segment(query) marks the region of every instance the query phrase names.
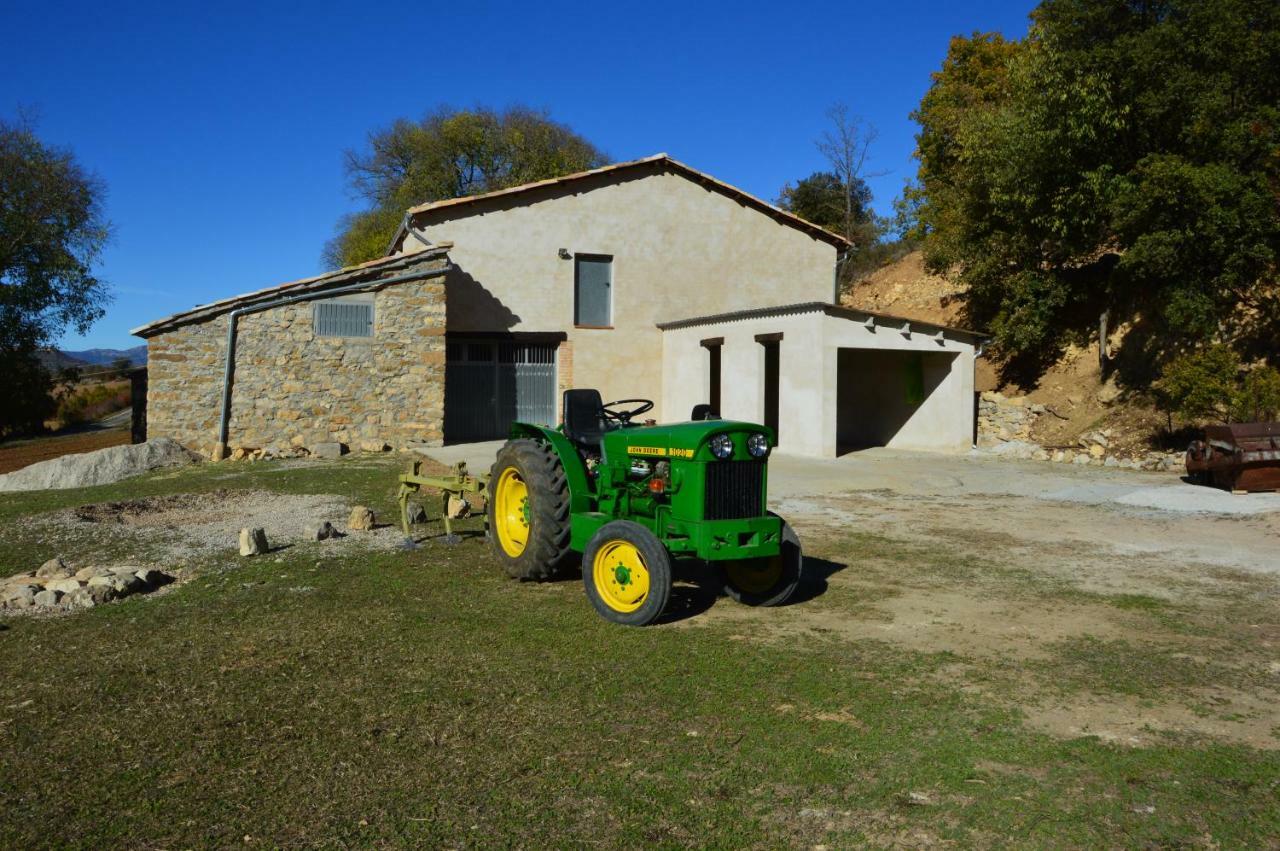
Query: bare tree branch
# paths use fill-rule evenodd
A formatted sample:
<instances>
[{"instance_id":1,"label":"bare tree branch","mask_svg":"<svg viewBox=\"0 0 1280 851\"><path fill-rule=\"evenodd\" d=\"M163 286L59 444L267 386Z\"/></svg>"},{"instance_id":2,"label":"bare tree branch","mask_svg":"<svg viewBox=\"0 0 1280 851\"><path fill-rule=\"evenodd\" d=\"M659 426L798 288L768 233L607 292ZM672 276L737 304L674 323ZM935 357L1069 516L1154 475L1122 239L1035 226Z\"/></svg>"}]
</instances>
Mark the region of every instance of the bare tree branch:
<instances>
[{"instance_id":1,"label":"bare tree branch","mask_svg":"<svg viewBox=\"0 0 1280 851\"><path fill-rule=\"evenodd\" d=\"M815 143L818 150L826 159L844 187L843 235L852 241L857 227L857 212L860 206L855 196L856 188L868 179L882 176L888 172L866 172L866 166L870 159L870 147L879 138L877 129L864 119L851 112L846 103L838 102L830 107L826 113L831 125Z\"/></svg>"}]
</instances>

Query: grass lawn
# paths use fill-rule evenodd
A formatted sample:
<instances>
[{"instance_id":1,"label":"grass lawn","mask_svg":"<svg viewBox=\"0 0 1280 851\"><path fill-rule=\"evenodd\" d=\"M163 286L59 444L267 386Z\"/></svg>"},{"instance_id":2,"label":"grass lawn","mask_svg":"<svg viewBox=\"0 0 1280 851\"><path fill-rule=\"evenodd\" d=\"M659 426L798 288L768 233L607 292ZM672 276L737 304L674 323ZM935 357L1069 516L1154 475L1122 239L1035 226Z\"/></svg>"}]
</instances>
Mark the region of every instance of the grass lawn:
<instances>
[{"instance_id":1,"label":"grass lawn","mask_svg":"<svg viewBox=\"0 0 1280 851\"><path fill-rule=\"evenodd\" d=\"M451 547L429 543L409 552L364 549L355 541L297 545L265 558L206 557L187 563L197 577L168 591L62 617L0 619L0 847L135 847L354 845L807 847L812 845L1149 846L1276 847L1280 842L1280 752L1187 735L1162 735L1139 748L1036 731L1011 693L1028 681L1154 701L1217 674L1172 651L1153 657L1163 674L1136 675L1131 646L1118 638L1062 642L1060 655L1026 664L915 650L869 638L853 640L819 629L780 633L769 626L788 611L748 610L738 617L712 616L733 603L693 584L679 587L674 622L642 630L615 627L594 616L576 580L534 586L505 579L479 539ZM33 515L90 502L238 488L344 494L390 517L396 463L355 459L327 465L209 465L91 490L0 497L0 564L16 573L58 552L81 565L93 556L91 540L45 541L25 523ZM846 568L795 606L858 619L922 564L948 565L950 556L875 537L832 535L807 542L809 555ZM1011 599L1061 600L1063 589L1005 577ZM1110 606L1124 618L1168 618L1161 606L1136 597ZM990 564L965 563L955 581L1001 575L998 551Z\"/></svg>"}]
</instances>

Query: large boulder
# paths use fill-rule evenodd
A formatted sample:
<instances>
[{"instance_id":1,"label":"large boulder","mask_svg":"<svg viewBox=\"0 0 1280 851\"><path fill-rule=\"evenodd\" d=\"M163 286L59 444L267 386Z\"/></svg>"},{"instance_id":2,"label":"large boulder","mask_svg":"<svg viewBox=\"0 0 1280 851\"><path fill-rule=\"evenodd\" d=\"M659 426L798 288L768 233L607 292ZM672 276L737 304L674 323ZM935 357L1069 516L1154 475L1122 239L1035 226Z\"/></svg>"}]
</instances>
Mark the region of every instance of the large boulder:
<instances>
[{"instance_id":1,"label":"large boulder","mask_svg":"<svg viewBox=\"0 0 1280 851\"><path fill-rule=\"evenodd\" d=\"M76 488L112 483L159 468L195 463L200 458L170 438L158 438L141 444L111 447L86 453L67 455L34 464L16 471L0 476L0 492L14 491Z\"/></svg>"},{"instance_id":2,"label":"large boulder","mask_svg":"<svg viewBox=\"0 0 1280 851\"><path fill-rule=\"evenodd\" d=\"M44 587L48 590L58 591L64 594L68 594L78 590L82 587L82 583L74 578L66 579L53 580L46 582Z\"/></svg>"},{"instance_id":3,"label":"large boulder","mask_svg":"<svg viewBox=\"0 0 1280 851\"><path fill-rule=\"evenodd\" d=\"M41 590L39 586L33 585L15 585L6 587L4 595L4 605L9 608L16 609L29 608L35 604L35 597Z\"/></svg>"},{"instance_id":4,"label":"large boulder","mask_svg":"<svg viewBox=\"0 0 1280 851\"><path fill-rule=\"evenodd\" d=\"M336 459L340 458L348 451L348 447L344 444L337 442L324 442L315 444L310 447L310 453L312 457L327 459Z\"/></svg>"},{"instance_id":5,"label":"large boulder","mask_svg":"<svg viewBox=\"0 0 1280 851\"><path fill-rule=\"evenodd\" d=\"M56 580L70 578L72 574L69 568L61 558L54 557L42 564L35 572L35 577L42 580Z\"/></svg>"},{"instance_id":6,"label":"large boulder","mask_svg":"<svg viewBox=\"0 0 1280 851\"><path fill-rule=\"evenodd\" d=\"M368 531L373 529L376 523L376 519L373 511L365 506L356 505L352 509L347 523L348 529L355 531Z\"/></svg>"},{"instance_id":7,"label":"large boulder","mask_svg":"<svg viewBox=\"0 0 1280 851\"><path fill-rule=\"evenodd\" d=\"M264 528L242 528L239 534L239 551L241 556L252 556L265 554L270 551Z\"/></svg>"}]
</instances>

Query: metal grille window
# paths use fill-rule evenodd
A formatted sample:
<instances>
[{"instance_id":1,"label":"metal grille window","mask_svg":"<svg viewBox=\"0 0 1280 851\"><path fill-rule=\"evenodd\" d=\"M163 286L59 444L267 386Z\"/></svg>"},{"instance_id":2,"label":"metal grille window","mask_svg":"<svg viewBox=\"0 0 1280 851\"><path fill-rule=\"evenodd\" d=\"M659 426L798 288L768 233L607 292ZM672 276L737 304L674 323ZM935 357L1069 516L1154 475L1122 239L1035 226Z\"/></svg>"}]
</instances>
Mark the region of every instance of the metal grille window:
<instances>
[{"instance_id":1,"label":"metal grille window","mask_svg":"<svg viewBox=\"0 0 1280 851\"><path fill-rule=\"evenodd\" d=\"M363 302L347 301L320 301L313 304L313 320L316 337L359 337L368 338L374 336L374 304L370 301Z\"/></svg>"},{"instance_id":2,"label":"metal grille window","mask_svg":"<svg viewBox=\"0 0 1280 851\"><path fill-rule=\"evenodd\" d=\"M466 341L447 341L444 432L446 440L452 442L493 439L506 437L513 421L553 425L556 420L557 383L555 343L529 343L500 340Z\"/></svg>"}]
</instances>

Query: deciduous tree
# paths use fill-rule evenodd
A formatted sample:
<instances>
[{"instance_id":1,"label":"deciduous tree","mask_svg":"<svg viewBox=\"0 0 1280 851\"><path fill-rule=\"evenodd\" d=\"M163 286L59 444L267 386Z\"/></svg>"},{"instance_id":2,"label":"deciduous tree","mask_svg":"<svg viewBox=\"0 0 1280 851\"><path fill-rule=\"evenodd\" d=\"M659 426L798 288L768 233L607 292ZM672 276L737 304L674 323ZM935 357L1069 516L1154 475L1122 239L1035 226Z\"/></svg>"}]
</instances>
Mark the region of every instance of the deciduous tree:
<instances>
[{"instance_id":1,"label":"deciduous tree","mask_svg":"<svg viewBox=\"0 0 1280 851\"><path fill-rule=\"evenodd\" d=\"M1150 375L1164 356L1213 338L1229 341L1241 349L1267 354L1266 347L1241 338L1247 328L1275 331L1275 288L1280 239L1280 5L1270 0L1046 0L1034 11L1031 31L1019 45L991 35L957 39L919 110L920 228L926 239L926 259L935 270L957 273L967 285L969 318L993 331L1011 377L1032 381L1067 345L1096 339L1101 318L1133 327L1125 341L1127 378L1135 382Z\"/></svg>"},{"instance_id":2,"label":"deciduous tree","mask_svg":"<svg viewBox=\"0 0 1280 851\"><path fill-rule=\"evenodd\" d=\"M606 156L586 139L541 111L515 106L500 112L484 108L468 110L439 109L418 121L400 119L370 134L367 149L346 151L346 169L352 192L369 204L368 210L343 218L338 233L325 249L325 261L334 268L381 257L408 207L427 202L482 193L598 167L606 163Z\"/></svg>"},{"instance_id":3,"label":"deciduous tree","mask_svg":"<svg viewBox=\"0 0 1280 851\"><path fill-rule=\"evenodd\" d=\"M105 285L92 270L110 234L102 209L103 184L77 163L71 152L42 143L29 120L11 122L0 119L0 383L0 434L37 427L50 410L50 376L34 355L38 349L49 346L69 327L83 334L102 315L109 296Z\"/></svg>"}]
</instances>

